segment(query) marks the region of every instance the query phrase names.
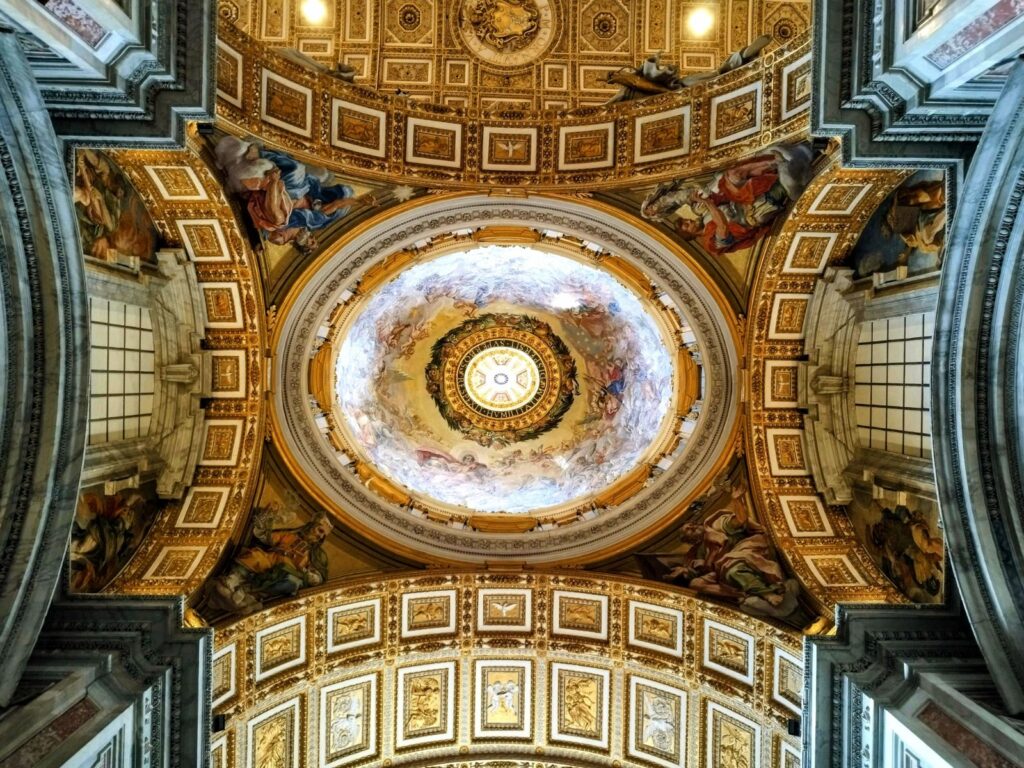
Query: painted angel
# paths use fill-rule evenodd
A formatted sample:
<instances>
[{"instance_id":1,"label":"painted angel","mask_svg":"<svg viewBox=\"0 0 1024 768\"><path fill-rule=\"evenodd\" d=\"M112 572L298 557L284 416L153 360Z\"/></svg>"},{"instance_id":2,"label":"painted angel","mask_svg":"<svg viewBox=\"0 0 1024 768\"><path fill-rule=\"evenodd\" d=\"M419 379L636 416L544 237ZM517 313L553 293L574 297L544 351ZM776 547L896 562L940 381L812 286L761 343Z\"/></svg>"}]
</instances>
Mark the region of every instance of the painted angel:
<instances>
[{"instance_id":1,"label":"painted angel","mask_svg":"<svg viewBox=\"0 0 1024 768\"><path fill-rule=\"evenodd\" d=\"M568 722L571 727L578 728L582 730L594 730L597 721L596 714L596 701L595 694L586 683L577 679L570 679L566 687L563 701Z\"/></svg>"},{"instance_id":2,"label":"painted angel","mask_svg":"<svg viewBox=\"0 0 1024 768\"><path fill-rule=\"evenodd\" d=\"M519 687L514 681L510 680L504 683L494 682L487 686L488 700L488 711L493 713L502 710L513 715L516 715L516 705Z\"/></svg>"},{"instance_id":3,"label":"painted angel","mask_svg":"<svg viewBox=\"0 0 1024 768\"><path fill-rule=\"evenodd\" d=\"M506 685L500 682L492 682L487 687L487 708L489 713L495 713L503 709L507 709L505 702Z\"/></svg>"},{"instance_id":4,"label":"painted angel","mask_svg":"<svg viewBox=\"0 0 1024 768\"><path fill-rule=\"evenodd\" d=\"M514 715L516 714L516 705L519 692L519 686L511 680L506 683L505 688L502 694L502 704L505 710Z\"/></svg>"},{"instance_id":5,"label":"painted angel","mask_svg":"<svg viewBox=\"0 0 1024 768\"><path fill-rule=\"evenodd\" d=\"M422 466L440 468L458 474L474 476L478 476L487 469L487 466L479 462L472 453L467 453L460 459L442 449L420 448L415 451L417 462Z\"/></svg>"}]
</instances>

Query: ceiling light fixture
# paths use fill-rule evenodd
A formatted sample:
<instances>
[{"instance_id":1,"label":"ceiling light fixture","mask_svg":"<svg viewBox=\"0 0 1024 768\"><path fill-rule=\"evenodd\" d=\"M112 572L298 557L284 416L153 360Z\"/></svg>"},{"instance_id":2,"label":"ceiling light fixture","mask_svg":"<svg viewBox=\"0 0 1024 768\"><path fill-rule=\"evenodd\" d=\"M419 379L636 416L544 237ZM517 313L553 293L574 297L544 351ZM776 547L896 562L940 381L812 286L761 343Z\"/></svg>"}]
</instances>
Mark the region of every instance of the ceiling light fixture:
<instances>
[{"instance_id":1,"label":"ceiling light fixture","mask_svg":"<svg viewBox=\"0 0 1024 768\"><path fill-rule=\"evenodd\" d=\"M688 31L695 37L703 37L709 33L714 25L715 20L714 15L710 9L706 7L699 7L690 12L687 18L686 23Z\"/></svg>"},{"instance_id":2,"label":"ceiling light fixture","mask_svg":"<svg viewBox=\"0 0 1024 768\"><path fill-rule=\"evenodd\" d=\"M301 14L304 20L310 24L314 25L318 25L324 22L327 16L327 6L325 0L303 0L301 7Z\"/></svg>"}]
</instances>

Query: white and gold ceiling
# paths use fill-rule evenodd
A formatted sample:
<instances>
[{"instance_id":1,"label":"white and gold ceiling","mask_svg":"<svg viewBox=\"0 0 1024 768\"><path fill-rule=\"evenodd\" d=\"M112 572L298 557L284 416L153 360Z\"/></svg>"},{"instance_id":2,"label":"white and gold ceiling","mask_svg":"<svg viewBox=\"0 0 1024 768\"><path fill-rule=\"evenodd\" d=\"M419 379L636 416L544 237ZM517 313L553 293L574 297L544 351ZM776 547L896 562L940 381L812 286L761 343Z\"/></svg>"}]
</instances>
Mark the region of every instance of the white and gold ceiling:
<instances>
[{"instance_id":1,"label":"white and gold ceiling","mask_svg":"<svg viewBox=\"0 0 1024 768\"><path fill-rule=\"evenodd\" d=\"M454 109L434 100L420 101L347 82L308 60L296 60L223 19L219 25L217 84L219 121L237 132L257 135L316 164L386 181L445 188L531 187L559 191L570 185L610 183L635 185L638 178L665 179L702 172L775 142L798 141L806 136L810 98L810 43L807 34L791 37L743 67L716 78L652 98L562 111L514 104L500 110ZM647 54L622 60L635 68Z\"/></svg>"},{"instance_id":2,"label":"white and gold ceiling","mask_svg":"<svg viewBox=\"0 0 1024 768\"><path fill-rule=\"evenodd\" d=\"M800 712L803 680L800 636L678 591L629 580L540 573L527 575L469 574L415 575L364 581L317 593L219 629L213 667L215 704L230 724L213 742L214 766L279 767L360 765L505 765L541 761L544 765L699 766L799 766L799 741L786 733L786 722Z\"/></svg>"},{"instance_id":3,"label":"white and gold ceiling","mask_svg":"<svg viewBox=\"0 0 1024 768\"><path fill-rule=\"evenodd\" d=\"M234 381L206 407L200 460L191 487L162 506L105 589L116 592L189 596L197 620L215 624L214 703L230 724L213 742L218 766L491 765L798 766L799 746L785 731L801 706L801 632L827 629L837 602L908 600L843 506L828 503L811 472L797 387L809 303L829 267L847 264L864 231L909 172L843 169L837 144L809 143L809 4L598 0L409 0L328 2L323 23L313 24L296 1L221 3L216 132L191 130L185 150L110 152L151 215L163 245L183 250L204 297L206 345L237 362ZM708 71L764 31L775 36L763 55L741 68L681 91L609 106L606 74L657 53L686 72ZM783 191L777 177L752 194L761 218L723 236L686 201L775 173L797 145L814 158L801 182ZM664 576L689 588L642 580L631 556L653 553L675 563ZM697 9L711 13L711 27L701 36L686 25ZM354 84L331 70L336 63L356 68ZM656 214L652 194L674 203ZM429 571L382 574L414 565Z\"/></svg>"},{"instance_id":4,"label":"white and gold ceiling","mask_svg":"<svg viewBox=\"0 0 1024 768\"><path fill-rule=\"evenodd\" d=\"M808 32L811 14L809 1L762 3L734 0L687 2L680 0L347 0L337 3L314 0L234 0L220 4L220 13L240 31L265 44L292 49L330 68L342 63L355 70L355 83L384 92L402 91L415 100L429 101L455 110L517 109L522 110L559 110L603 104L618 88L607 83L607 75L660 52L664 63L676 64L684 74L715 70L727 56L765 32L782 45Z\"/></svg>"}]
</instances>

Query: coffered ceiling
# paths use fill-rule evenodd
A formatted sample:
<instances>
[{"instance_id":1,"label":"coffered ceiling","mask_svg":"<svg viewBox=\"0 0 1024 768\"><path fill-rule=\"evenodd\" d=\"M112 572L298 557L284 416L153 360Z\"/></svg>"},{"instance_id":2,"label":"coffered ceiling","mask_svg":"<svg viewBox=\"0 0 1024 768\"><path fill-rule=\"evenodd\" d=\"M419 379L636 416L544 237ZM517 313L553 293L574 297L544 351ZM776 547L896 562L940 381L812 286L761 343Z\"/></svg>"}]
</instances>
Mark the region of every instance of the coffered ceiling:
<instances>
[{"instance_id":1,"label":"coffered ceiling","mask_svg":"<svg viewBox=\"0 0 1024 768\"><path fill-rule=\"evenodd\" d=\"M212 744L212 763L219 768L455 765L458 758L476 766L529 765L532 758L543 758L542 765L605 765L669 768L685 765L694 768L799 766L799 747L785 725L801 708L803 674L798 635L675 590L609 577L461 573L371 580L315 593L219 629L212 670L215 708L229 723Z\"/></svg>"},{"instance_id":2,"label":"coffered ceiling","mask_svg":"<svg viewBox=\"0 0 1024 768\"><path fill-rule=\"evenodd\" d=\"M761 34L770 34L778 45L805 33L810 23L809 1L761 3L737 0L704 3L679 0L331 0L233 0L220 4L220 12L241 29L262 42L294 50L330 67L340 63L354 68L358 82L386 92L404 91L412 97L455 108L565 109L604 103L618 88L605 82L609 73L632 66L661 51L663 63L677 64L684 73L714 70L733 51L740 49ZM310 22L318 13L324 17L320 23Z\"/></svg>"}]
</instances>

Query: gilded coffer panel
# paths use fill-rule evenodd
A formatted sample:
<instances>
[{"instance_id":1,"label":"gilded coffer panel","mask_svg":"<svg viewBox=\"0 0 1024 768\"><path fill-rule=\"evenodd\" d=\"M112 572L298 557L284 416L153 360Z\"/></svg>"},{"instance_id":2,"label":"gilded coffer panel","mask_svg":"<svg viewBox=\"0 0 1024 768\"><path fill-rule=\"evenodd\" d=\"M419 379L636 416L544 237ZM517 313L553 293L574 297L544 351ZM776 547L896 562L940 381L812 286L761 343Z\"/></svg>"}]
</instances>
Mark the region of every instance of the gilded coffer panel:
<instances>
[{"instance_id":1,"label":"gilded coffer panel","mask_svg":"<svg viewBox=\"0 0 1024 768\"><path fill-rule=\"evenodd\" d=\"M347 67L376 67L374 76L350 76L311 56L298 57L222 19L217 32L222 73L218 81L217 117L232 133L251 134L291 154L317 157L317 163L346 173L418 186L457 188L524 187L556 189L590 183L636 186L638 177L650 182L700 173L750 154L773 142L798 141L806 136L810 103L807 72L810 43L808 33L787 34L742 65L718 74L719 53L686 54L692 70L704 70L709 78L645 97L620 100L620 84L637 81L639 66L670 66L645 63L651 51L588 54L594 60L557 59L566 35L555 34L536 63L500 71L471 51L458 49L454 55L383 46L380 60L341 44ZM628 4L619 0L591 0L591 8L605 3L625 14ZM495 6L511 0L479 0ZM640 12L632 7L628 15L635 20ZM186 196L183 179L170 179L181 187Z\"/></svg>"}]
</instances>

